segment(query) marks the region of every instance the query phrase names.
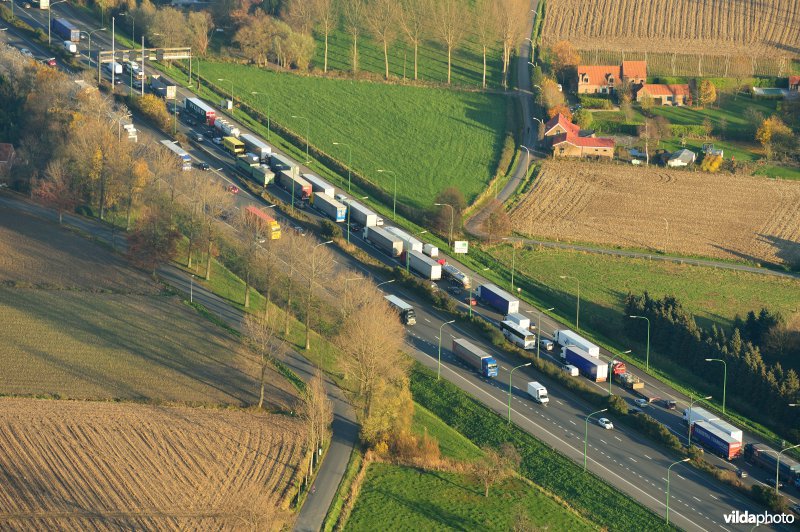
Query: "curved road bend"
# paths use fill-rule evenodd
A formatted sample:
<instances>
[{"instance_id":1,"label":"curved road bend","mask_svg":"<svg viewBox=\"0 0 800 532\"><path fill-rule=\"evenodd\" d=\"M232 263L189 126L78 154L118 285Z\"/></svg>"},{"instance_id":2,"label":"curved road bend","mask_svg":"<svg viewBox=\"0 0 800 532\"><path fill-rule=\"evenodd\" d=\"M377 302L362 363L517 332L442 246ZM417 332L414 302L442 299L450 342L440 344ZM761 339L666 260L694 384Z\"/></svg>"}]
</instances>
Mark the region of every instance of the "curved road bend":
<instances>
[{"instance_id":1,"label":"curved road bend","mask_svg":"<svg viewBox=\"0 0 800 532\"><path fill-rule=\"evenodd\" d=\"M310 493L297 518L294 529L303 532L320 530L328 510L343 476L351 453L358 437L359 428L353 409L348 403L342 391L326 375L325 384L328 397L333 406L334 418L332 425L332 438L329 449L316 478L314 493ZM203 305L230 326L238 330L242 327L243 313L201 285L195 284L192 291L194 300ZM0 208L13 209L58 224L57 212L29 201L20 196L9 194L0 194ZM63 225L72 227L110 245L112 233L106 224L65 213ZM295 350L286 350L282 361L307 382L314 375L315 366ZM178 290L188 294L190 289L190 277L184 272L171 264L159 268L158 273L163 280ZM117 233L115 238L117 249L124 249L126 240Z\"/></svg>"}]
</instances>

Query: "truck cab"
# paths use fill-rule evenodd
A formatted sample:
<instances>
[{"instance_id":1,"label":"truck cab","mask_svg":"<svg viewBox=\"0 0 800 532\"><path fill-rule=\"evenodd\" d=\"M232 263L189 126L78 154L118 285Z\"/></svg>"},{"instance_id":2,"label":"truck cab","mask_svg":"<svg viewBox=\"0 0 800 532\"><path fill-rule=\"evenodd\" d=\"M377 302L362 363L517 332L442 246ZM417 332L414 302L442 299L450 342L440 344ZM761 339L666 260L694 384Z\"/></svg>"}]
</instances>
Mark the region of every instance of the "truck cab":
<instances>
[{"instance_id":1,"label":"truck cab","mask_svg":"<svg viewBox=\"0 0 800 532\"><path fill-rule=\"evenodd\" d=\"M482 360L482 372L485 377L492 378L498 376L498 365L496 361L493 357L489 357Z\"/></svg>"},{"instance_id":2,"label":"truck cab","mask_svg":"<svg viewBox=\"0 0 800 532\"><path fill-rule=\"evenodd\" d=\"M527 383L527 391L534 401L540 404L545 405L549 403L548 393L546 387L535 381Z\"/></svg>"}]
</instances>

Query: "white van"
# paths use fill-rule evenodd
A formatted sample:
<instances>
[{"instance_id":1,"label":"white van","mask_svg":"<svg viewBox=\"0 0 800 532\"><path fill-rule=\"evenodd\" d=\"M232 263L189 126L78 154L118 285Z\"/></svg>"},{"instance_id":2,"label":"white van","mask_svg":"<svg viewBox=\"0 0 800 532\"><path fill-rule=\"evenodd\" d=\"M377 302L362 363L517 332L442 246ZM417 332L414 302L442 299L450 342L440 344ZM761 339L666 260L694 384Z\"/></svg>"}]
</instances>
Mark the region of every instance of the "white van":
<instances>
[{"instance_id":1,"label":"white van","mask_svg":"<svg viewBox=\"0 0 800 532\"><path fill-rule=\"evenodd\" d=\"M540 404L545 404L549 403L549 400L546 387L535 381L528 383L527 388L527 393L531 396L533 400Z\"/></svg>"}]
</instances>

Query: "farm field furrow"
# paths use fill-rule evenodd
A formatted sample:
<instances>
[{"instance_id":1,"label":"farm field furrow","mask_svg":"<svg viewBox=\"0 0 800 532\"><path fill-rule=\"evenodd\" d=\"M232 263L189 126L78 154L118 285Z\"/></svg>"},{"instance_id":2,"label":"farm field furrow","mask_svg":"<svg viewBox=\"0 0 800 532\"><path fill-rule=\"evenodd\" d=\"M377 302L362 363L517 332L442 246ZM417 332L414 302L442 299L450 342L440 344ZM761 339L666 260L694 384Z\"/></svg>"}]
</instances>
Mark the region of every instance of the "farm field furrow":
<instances>
[{"instance_id":1,"label":"farm field furrow","mask_svg":"<svg viewBox=\"0 0 800 532\"><path fill-rule=\"evenodd\" d=\"M744 0L733 2L718 0L552 0L548 2L543 32L544 44L549 45L564 38L580 49L614 49L635 51L730 54L775 54L785 56L797 56L800 52L800 3L793 0ZM696 25L687 29L687 23Z\"/></svg>"},{"instance_id":2,"label":"farm field furrow","mask_svg":"<svg viewBox=\"0 0 800 532\"><path fill-rule=\"evenodd\" d=\"M8 494L0 499L0 528L35 529L86 529L109 530L124 528L175 529L179 528L234 529L249 525L271 529L287 519L283 510L285 489L301 459L298 423L282 416L226 410L177 408L130 404L0 398L0 433L6 435L0 448L0 483Z\"/></svg>"},{"instance_id":3,"label":"farm field furrow","mask_svg":"<svg viewBox=\"0 0 800 532\"><path fill-rule=\"evenodd\" d=\"M615 164L598 164L561 161L545 163L530 192L511 213L514 230L518 233L560 241L589 242L612 246L647 249L681 255L702 256L756 263L797 266L800 262L800 182L725 174L713 174L652 168L647 169ZM564 206L554 210L553 204Z\"/></svg>"}]
</instances>

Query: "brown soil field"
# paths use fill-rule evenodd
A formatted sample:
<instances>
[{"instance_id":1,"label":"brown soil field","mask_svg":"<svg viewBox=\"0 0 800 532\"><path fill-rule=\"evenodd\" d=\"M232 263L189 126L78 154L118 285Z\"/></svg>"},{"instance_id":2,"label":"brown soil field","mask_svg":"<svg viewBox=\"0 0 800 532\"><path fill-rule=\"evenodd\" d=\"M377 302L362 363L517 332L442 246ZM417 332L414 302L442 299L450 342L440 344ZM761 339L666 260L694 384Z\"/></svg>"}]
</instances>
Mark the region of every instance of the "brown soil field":
<instances>
[{"instance_id":1,"label":"brown soil field","mask_svg":"<svg viewBox=\"0 0 800 532\"><path fill-rule=\"evenodd\" d=\"M561 241L590 242L613 246L662 250L666 247L668 253L781 264L800 265L800 182L734 175L635 167L624 165L566 161L548 161L544 165L529 193L511 212L514 230L520 233Z\"/></svg>"},{"instance_id":2,"label":"brown soil field","mask_svg":"<svg viewBox=\"0 0 800 532\"><path fill-rule=\"evenodd\" d=\"M297 442L299 423L282 416L223 410L192 409L129 404L3 398L0 405L0 530L187 530L278 529L291 518L285 509L292 495L290 488L301 459L301 449Z\"/></svg>"},{"instance_id":3,"label":"brown soil field","mask_svg":"<svg viewBox=\"0 0 800 532\"><path fill-rule=\"evenodd\" d=\"M259 364L234 336L206 320L177 297L167 294L148 276L128 266L122 258L97 245L62 228L17 212L0 211L0 311L4 326L0 328L0 368L0 394L25 395L48 395L68 398L246 406L258 401ZM268 378L268 408L291 409L296 400L296 390L282 375L271 369Z\"/></svg>"},{"instance_id":4,"label":"brown soil field","mask_svg":"<svg viewBox=\"0 0 800 532\"><path fill-rule=\"evenodd\" d=\"M796 57L800 55L800 3L796 0L548 0L543 31L543 39L545 47L565 38L581 49L610 49L635 51L693 53L717 55L736 54L752 55L777 54Z\"/></svg>"}]
</instances>

